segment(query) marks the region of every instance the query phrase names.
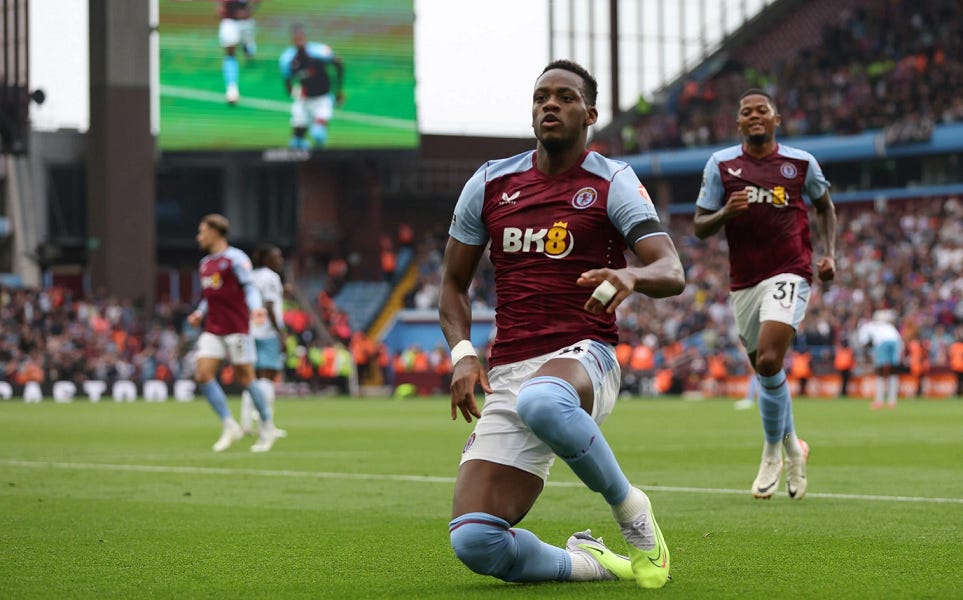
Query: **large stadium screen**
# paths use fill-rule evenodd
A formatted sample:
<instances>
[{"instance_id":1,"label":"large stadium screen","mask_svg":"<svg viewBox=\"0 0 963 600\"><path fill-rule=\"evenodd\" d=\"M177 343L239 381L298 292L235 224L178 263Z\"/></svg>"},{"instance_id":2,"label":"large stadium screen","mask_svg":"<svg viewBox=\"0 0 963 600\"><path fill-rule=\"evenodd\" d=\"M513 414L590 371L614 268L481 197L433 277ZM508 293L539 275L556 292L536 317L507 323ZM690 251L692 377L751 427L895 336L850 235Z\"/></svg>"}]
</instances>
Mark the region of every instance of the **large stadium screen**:
<instances>
[{"instance_id":1,"label":"large stadium screen","mask_svg":"<svg viewBox=\"0 0 963 600\"><path fill-rule=\"evenodd\" d=\"M162 150L254 150L295 147L303 149L409 149L417 147L414 65L414 0L161 0L159 4L160 118L159 145ZM343 94L337 94L340 61L343 75Z\"/></svg>"}]
</instances>

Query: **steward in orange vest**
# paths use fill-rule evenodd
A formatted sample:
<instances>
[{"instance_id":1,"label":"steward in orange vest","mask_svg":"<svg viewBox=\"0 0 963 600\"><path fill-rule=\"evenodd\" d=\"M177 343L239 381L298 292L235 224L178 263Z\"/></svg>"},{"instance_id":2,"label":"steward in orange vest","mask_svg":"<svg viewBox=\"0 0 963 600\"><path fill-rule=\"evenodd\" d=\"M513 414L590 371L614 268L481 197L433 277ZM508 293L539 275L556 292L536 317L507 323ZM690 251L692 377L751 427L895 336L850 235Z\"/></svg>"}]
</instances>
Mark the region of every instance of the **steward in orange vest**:
<instances>
[{"instance_id":1,"label":"steward in orange vest","mask_svg":"<svg viewBox=\"0 0 963 600\"><path fill-rule=\"evenodd\" d=\"M807 352L795 352L791 360L791 367L790 374L799 381L800 391L800 396L805 396L808 380L812 377L811 364L812 355Z\"/></svg>"},{"instance_id":2,"label":"steward in orange vest","mask_svg":"<svg viewBox=\"0 0 963 600\"><path fill-rule=\"evenodd\" d=\"M963 397L963 328L957 328L957 341L950 345L948 352L949 356L949 365L951 370L955 373L957 380L956 396Z\"/></svg>"},{"instance_id":3,"label":"steward in orange vest","mask_svg":"<svg viewBox=\"0 0 963 600\"><path fill-rule=\"evenodd\" d=\"M839 397L843 397L848 395L848 388L855 362L855 354L853 349L850 345L847 340L842 340L840 344L835 348L834 363L834 368L839 374L841 378L841 383Z\"/></svg>"}]
</instances>

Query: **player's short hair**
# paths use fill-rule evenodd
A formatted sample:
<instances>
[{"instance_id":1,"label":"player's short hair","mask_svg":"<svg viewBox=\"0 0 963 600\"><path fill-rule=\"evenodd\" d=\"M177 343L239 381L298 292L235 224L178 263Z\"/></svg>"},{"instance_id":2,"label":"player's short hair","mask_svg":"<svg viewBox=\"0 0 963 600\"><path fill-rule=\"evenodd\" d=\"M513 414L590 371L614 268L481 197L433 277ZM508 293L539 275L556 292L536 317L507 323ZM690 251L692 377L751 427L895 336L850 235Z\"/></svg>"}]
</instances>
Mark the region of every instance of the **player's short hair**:
<instances>
[{"instance_id":1,"label":"player's short hair","mask_svg":"<svg viewBox=\"0 0 963 600\"><path fill-rule=\"evenodd\" d=\"M201 221L204 224L209 228L219 232L222 237L227 237L230 225L229 221L225 216L218 214L208 214L203 217Z\"/></svg>"},{"instance_id":2,"label":"player's short hair","mask_svg":"<svg viewBox=\"0 0 963 600\"><path fill-rule=\"evenodd\" d=\"M263 266L267 256L279 248L272 244L261 244L254 249L251 256L253 268L259 268Z\"/></svg>"},{"instance_id":3,"label":"player's short hair","mask_svg":"<svg viewBox=\"0 0 963 600\"><path fill-rule=\"evenodd\" d=\"M762 89L758 88L750 88L745 91L740 95L738 99L740 103L745 97L752 95L759 95L765 97L775 112L776 108L776 104L774 99L772 95Z\"/></svg>"},{"instance_id":4,"label":"player's short hair","mask_svg":"<svg viewBox=\"0 0 963 600\"><path fill-rule=\"evenodd\" d=\"M582 78L583 82L582 91L588 105L592 107L596 106L598 91L598 85L596 80L589 72L589 71L577 63L566 59L561 59L550 62L543 70L541 76L549 70L558 69L566 70L575 74Z\"/></svg>"}]
</instances>

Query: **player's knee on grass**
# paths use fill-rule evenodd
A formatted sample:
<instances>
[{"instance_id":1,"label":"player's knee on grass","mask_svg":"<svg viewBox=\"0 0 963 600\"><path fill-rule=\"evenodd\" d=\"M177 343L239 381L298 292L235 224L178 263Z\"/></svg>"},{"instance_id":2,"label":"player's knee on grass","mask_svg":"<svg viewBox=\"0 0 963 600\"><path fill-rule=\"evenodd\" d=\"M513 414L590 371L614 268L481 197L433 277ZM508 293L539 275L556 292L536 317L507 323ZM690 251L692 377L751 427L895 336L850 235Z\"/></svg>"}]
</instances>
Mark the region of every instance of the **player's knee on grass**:
<instances>
[{"instance_id":1,"label":"player's knee on grass","mask_svg":"<svg viewBox=\"0 0 963 600\"><path fill-rule=\"evenodd\" d=\"M467 513L452 520L449 525L451 545L457 557L472 571L479 574L492 576L510 582L511 569L515 559L512 536L509 524L500 518L484 513Z\"/></svg>"}]
</instances>

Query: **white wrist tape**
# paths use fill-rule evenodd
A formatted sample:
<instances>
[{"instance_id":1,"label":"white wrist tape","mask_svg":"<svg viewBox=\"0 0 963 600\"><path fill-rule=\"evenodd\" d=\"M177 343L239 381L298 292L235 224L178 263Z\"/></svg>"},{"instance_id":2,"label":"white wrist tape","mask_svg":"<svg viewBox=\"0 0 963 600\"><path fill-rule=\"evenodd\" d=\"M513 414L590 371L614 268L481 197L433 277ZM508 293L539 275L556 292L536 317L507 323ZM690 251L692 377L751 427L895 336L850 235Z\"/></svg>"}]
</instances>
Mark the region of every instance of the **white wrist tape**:
<instances>
[{"instance_id":1,"label":"white wrist tape","mask_svg":"<svg viewBox=\"0 0 963 600\"><path fill-rule=\"evenodd\" d=\"M451 350L451 359L453 367L463 358L467 356L477 356L477 351L469 340L462 340L455 345Z\"/></svg>"},{"instance_id":2,"label":"white wrist tape","mask_svg":"<svg viewBox=\"0 0 963 600\"><path fill-rule=\"evenodd\" d=\"M617 292L617 288L613 284L606 280L605 280L595 288L595 289L590 296L606 306L612 299Z\"/></svg>"}]
</instances>

